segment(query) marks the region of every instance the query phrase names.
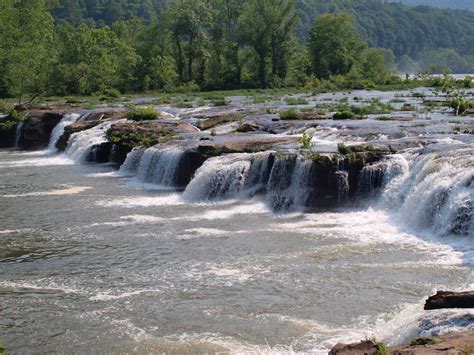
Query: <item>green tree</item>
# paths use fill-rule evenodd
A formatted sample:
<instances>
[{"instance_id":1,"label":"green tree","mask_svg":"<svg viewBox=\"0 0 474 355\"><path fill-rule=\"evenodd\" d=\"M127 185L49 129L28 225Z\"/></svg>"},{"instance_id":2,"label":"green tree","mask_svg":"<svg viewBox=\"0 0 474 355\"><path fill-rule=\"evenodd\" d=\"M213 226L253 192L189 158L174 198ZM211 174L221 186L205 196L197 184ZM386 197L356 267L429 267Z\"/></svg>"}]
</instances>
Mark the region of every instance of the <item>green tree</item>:
<instances>
[{"instance_id":1,"label":"green tree","mask_svg":"<svg viewBox=\"0 0 474 355\"><path fill-rule=\"evenodd\" d=\"M52 82L61 82L68 83L62 88L64 93L89 94L103 91L108 88L117 88L123 91L129 89L128 84L131 79L130 74L134 72L139 58L130 44L119 38L117 34L108 27L97 29L92 29L84 25L77 28L67 25L59 27L57 38L58 54L58 62L54 67Z\"/></svg>"},{"instance_id":2,"label":"green tree","mask_svg":"<svg viewBox=\"0 0 474 355\"><path fill-rule=\"evenodd\" d=\"M365 45L353 26L351 16L347 14L325 14L318 17L315 25L310 33L309 48L312 59L314 73L321 78L328 78L332 75L343 75L348 73L362 51L365 47Z\"/></svg>"},{"instance_id":3,"label":"green tree","mask_svg":"<svg viewBox=\"0 0 474 355\"><path fill-rule=\"evenodd\" d=\"M169 27L173 41L178 74L181 82L192 81L195 79L195 68L197 65L199 73L205 63L208 55L206 49L208 38L208 28L210 20L210 10L207 3L202 0L178 0L166 10L162 17L169 23Z\"/></svg>"},{"instance_id":4,"label":"green tree","mask_svg":"<svg viewBox=\"0 0 474 355\"><path fill-rule=\"evenodd\" d=\"M391 77L391 73L386 64L386 61L384 55L384 50L376 48L372 48L364 51L360 54L357 60L352 67L349 73L349 78L358 78L368 80L372 83L377 84L385 84Z\"/></svg>"},{"instance_id":5,"label":"green tree","mask_svg":"<svg viewBox=\"0 0 474 355\"><path fill-rule=\"evenodd\" d=\"M284 78L286 74L289 56L291 48L290 46L297 20L294 0L248 0L245 5L242 13L240 27L242 39L253 49L257 56L258 62L258 81L261 86L267 86L268 82L268 66L270 66L272 75L279 78Z\"/></svg>"},{"instance_id":6,"label":"green tree","mask_svg":"<svg viewBox=\"0 0 474 355\"><path fill-rule=\"evenodd\" d=\"M53 7L57 5L56 1L48 0L0 0L0 58L1 64L0 75L1 85L8 94L17 97L20 103L25 94L35 92L43 89L46 83L48 70L54 55L50 49L53 40L54 28L54 20L50 12Z\"/></svg>"}]
</instances>

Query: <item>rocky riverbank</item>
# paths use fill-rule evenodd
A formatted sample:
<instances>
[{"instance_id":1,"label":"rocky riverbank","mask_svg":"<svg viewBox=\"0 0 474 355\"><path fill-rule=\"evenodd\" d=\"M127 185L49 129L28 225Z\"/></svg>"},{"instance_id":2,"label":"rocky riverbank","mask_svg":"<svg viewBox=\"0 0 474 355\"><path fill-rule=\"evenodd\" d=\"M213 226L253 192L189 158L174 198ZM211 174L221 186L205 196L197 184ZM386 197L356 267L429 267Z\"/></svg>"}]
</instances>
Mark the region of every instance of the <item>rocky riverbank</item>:
<instances>
[{"instance_id":1,"label":"rocky riverbank","mask_svg":"<svg viewBox=\"0 0 474 355\"><path fill-rule=\"evenodd\" d=\"M438 336L421 337L411 340L409 344L391 347L388 347L374 339L365 340L358 343L346 344L339 343L334 346L329 353L329 355L382 355L386 354L395 355L422 355L439 354L466 355L474 353L474 329L469 331L452 332ZM424 306L424 311L429 311L445 309L470 309L474 308L474 292L471 291L463 292L440 291L427 299Z\"/></svg>"},{"instance_id":2,"label":"rocky riverbank","mask_svg":"<svg viewBox=\"0 0 474 355\"><path fill-rule=\"evenodd\" d=\"M394 347L388 347L374 340L367 340L357 343L347 345L343 344L337 344L329 353L329 355L419 355L445 354L452 355L468 355L474 353L474 330L469 330L471 331L449 334L437 337L430 337L418 338L405 345Z\"/></svg>"}]
</instances>

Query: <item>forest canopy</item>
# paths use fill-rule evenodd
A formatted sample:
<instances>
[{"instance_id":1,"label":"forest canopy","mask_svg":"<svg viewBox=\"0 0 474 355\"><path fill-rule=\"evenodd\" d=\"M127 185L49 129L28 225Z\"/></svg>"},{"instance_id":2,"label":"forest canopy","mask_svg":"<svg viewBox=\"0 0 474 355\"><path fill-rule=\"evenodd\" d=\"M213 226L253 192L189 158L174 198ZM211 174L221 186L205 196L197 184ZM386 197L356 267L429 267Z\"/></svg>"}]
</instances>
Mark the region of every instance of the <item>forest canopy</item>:
<instances>
[{"instance_id":1,"label":"forest canopy","mask_svg":"<svg viewBox=\"0 0 474 355\"><path fill-rule=\"evenodd\" d=\"M397 70L402 73L419 71L467 73L474 71L474 12L437 9L425 6L411 7L379 0L93 0L0 0L0 95L22 97L24 93L77 94L85 95L96 94L118 95L127 92L140 92L150 90L181 91L266 87L335 85L339 87L361 88L387 84L396 79L393 75Z\"/></svg>"}]
</instances>

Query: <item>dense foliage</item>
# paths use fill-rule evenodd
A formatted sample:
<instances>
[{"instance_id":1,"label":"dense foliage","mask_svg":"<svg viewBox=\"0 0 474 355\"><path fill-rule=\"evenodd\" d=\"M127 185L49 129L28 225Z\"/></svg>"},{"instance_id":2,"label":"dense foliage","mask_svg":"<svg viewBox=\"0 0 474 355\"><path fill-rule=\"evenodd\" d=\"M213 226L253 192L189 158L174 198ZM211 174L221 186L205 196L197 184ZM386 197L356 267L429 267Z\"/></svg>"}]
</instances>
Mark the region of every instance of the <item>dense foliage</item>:
<instances>
[{"instance_id":1,"label":"dense foliage","mask_svg":"<svg viewBox=\"0 0 474 355\"><path fill-rule=\"evenodd\" d=\"M436 50L440 48L452 48L461 55L474 55L474 12L438 9L426 6L412 7L402 5L401 2L412 5L418 5L422 4L463 9L469 8L474 10L474 2L470 0L397 0L391 1L377 0L297 0L297 13L299 20L297 34L302 40L307 38L317 16L328 12L332 13L343 11L353 14L358 29L370 47L381 47L391 49L397 57L407 55L413 58L418 58L423 52ZM114 22L131 18L137 16L149 21L155 16L159 15L168 4L176 3L178 0L61 0L63 8L55 9L54 16L61 21L65 20L76 24L84 22L98 26L106 24L110 25ZM199 15L206 16L205 12ZM208 11L203 7L202 11Z\"/></svg>"},{"instance_id":2,"label":"dense foliage","mask_svg":"<svg viewBox=\"0 0 474 355\"><path fill-rule=\"evenodd\" d=\"M175 0L62 0L63 7L58 7L58 0L0 0L0 96L15 96L21 99L25 93L68 95L74 94L116 97L125 92L154 90L179 91L261 87L308 86L330 89L345 87L357 88L388 84L396 79L391 74L397 67L403 72L423 70L465 72L474 72L474 50L471 45L474 32L474 13L421 7L413 9L399 4L388 4L382 0ZM356 15L350 16L341 10L350 10ZM60 19L55 25L54 16Z\"/></svg>"}]
</instances>

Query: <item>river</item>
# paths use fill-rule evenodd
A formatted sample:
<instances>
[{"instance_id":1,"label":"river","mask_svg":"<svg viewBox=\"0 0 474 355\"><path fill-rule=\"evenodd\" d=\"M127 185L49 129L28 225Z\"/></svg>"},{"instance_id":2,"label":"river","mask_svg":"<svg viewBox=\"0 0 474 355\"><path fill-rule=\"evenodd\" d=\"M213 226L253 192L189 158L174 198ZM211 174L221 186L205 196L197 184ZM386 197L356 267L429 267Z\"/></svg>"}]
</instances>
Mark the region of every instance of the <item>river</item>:
<instances>
[{"instance_id":1,"label":"river","mask_svg":"<svg viewBox=\"0 0 474 355\"><path fill-rule=\"evenodd\" d=\"M74 158L84 153L79 149L69 148L69 154L56 154L51 151L25 152L13 149L0 151L0 338L11 353L122 352L212 353L220 351L243 352L326 352L338 341L351 342L373 336L390 344L398 344L414 336L473 327L474 313L467 311L423 311L423 299L438 289L467 290L474 282L472 267L474 260L473 222L469 206L461 211L462 203L472 201L474 187L472 182L473 170L472 138L449 142L444 138L429 151L408 150L390 159L393 175L379 194L362 207L336 209L328 212L304 213L295 209L285 213L276 212L264 197L242 198L241 193L214 200L195 193L206 184L198 180L222 170L222 157L206 162L185 192L151 184L124 171L118 172L109 165L77 164ZM464 231L455 236L445 236L460 229ZM436 199L444 192L443 203Z\"/></svg>"}]
</instances>

